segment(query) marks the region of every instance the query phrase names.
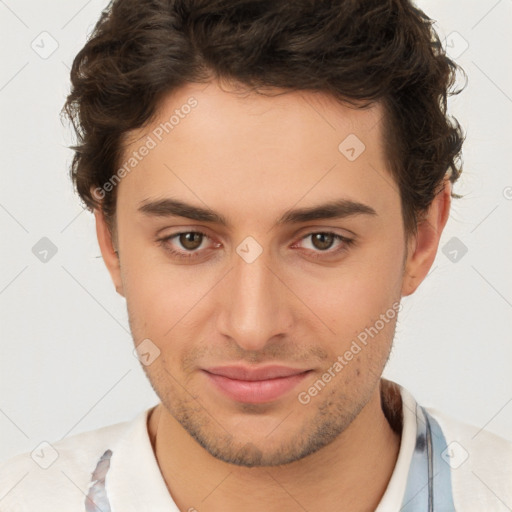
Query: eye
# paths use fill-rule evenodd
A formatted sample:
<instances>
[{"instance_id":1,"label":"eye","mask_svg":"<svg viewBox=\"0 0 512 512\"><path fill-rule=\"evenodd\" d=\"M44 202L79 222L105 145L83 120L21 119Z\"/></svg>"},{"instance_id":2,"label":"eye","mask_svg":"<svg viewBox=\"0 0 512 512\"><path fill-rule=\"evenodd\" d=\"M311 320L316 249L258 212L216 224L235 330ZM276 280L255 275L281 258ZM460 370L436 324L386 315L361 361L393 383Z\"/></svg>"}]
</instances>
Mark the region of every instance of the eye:
<instances>
[{"instance_id":1,"label":"eye","mask_svg":"<svg viewBox=\"0 0 512 512\"><path fill-rule=\"evenodd\" d=\"M187 231L178 233L159 239L158 241L164 248L168 252L173 256L178 258L189 259L199 257L199 250L203 244L204 240L211 238L203 232L195 231ZM176 243L185 250L176 249L176 247L172 241L176 238ZM217 244L218 247L221 244Z\"/></svg>"},{"instance_id":2,"label":"eye","mask_svg":"<svg viewBox=\"0 0 512 512\"><path fill-rule=\"evenodd\" d=\"M206 235L202 233L198 232L185 232L174 236L173 238L178 237L178 242L186 249L192 251L196 250L200 247L203 240Z\"/></svg>"},{"instance_id":3,"label":"eye","mask_svg":"<svg viewBox=\"0 0 512 512\"><path fill-rule=\"evenodd\" d=\"M348 250L348 249L354 242L354 240L338 234L330 232L313 232L315 233L310 233L301 238L301 240L305 240L311 237L311 245L312 249L307 250L313 252L312 257L317 258L327 256L337 255ZM337 240L339 244L338 248L330 251L329 250Z\"/></svg>"}]
</instances>

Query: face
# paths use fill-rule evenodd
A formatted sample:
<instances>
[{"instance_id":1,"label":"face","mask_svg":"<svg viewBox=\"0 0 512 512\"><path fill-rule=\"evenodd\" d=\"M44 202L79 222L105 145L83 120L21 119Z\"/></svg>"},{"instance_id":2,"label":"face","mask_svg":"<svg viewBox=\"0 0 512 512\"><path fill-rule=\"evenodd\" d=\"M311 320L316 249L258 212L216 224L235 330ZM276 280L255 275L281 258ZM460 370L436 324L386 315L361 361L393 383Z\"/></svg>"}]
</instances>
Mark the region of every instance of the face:
<instances>
[{"instance_id":1,"label":"face","mask_svg":"<svg viewBox=\"0 0 512 512\"><path fill-rule=\"evenodd\" d=\"M238 93L215 82L206 85L192 84L170 94L159 108L157 119L149 126L130 135L124 160L138 159L118 184L115 244L120 261L108 265L118 290L126 297L131 329L136 346L145 340L151 362L143 368L169 414L212 455L224 461L247 466L282 464L298 460L331 442L350 425L375 392L392 343L399 301L403 290L407 250L398 191L388 171L382 142L380 105L362 111L340 105L326 95L303 91L271 96Z\"/></svg>"}]
</instances>

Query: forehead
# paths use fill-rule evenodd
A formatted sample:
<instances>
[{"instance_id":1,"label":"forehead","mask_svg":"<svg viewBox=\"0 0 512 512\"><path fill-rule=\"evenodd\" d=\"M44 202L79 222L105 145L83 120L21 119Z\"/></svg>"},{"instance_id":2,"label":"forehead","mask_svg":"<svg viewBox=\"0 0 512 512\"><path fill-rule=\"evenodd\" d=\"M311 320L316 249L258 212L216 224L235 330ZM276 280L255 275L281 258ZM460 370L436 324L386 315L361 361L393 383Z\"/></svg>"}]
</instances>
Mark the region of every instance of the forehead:
<instances>
[{"instance_id":1,"label":"forehead","mask_svg":"<svg viewBox=\"0 0 512 512\"><path fill-rule=\"evenodd\" d=\"M129 134L121 164L127 171L119 186L118 203L135 210L141 202L169 196L216 210L223 209L227 217L240 215L260 221L265 214L275 217L295 204L303 207L343 197L352 200L371 204L376 209L396 208L398 193L388 169L382 136L383 107L379 102L366 109L358 109L341 104L328 95L310 91L271 91L272 95L262 95L213 82L207 84L189 84L167 95L158 107L155 118L145 127Z\"/></svg>"}]
</instances>

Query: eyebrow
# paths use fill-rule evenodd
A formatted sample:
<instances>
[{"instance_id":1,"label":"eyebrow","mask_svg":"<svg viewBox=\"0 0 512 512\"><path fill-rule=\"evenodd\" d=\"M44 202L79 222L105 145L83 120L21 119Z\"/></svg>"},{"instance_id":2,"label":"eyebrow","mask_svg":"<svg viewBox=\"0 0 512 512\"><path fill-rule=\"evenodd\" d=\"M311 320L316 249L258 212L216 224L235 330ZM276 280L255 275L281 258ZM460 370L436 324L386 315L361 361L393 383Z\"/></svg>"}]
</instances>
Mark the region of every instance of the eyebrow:
<instances>
[{"instance_id":1,"label":"eyebrow","mask_svg":"<svg viewBox=\"0 0 512 512\"><path fill-rule=\"evenodd\" d=\"M365 204L347 199L339 199L314 206L290 210L286 211L276 223L276 225L305 223L309 221L325 219L340 219L360 215L365 215L376 216L377 212L371 207ZM139 207L139 211L149 216L164 217L176 216L188 218L196 221L214 223L230 228L230 223L223 215L210 209L189 204L179 200L168 198L152 201L146 201Z\"/></svg>"}]
</instances>

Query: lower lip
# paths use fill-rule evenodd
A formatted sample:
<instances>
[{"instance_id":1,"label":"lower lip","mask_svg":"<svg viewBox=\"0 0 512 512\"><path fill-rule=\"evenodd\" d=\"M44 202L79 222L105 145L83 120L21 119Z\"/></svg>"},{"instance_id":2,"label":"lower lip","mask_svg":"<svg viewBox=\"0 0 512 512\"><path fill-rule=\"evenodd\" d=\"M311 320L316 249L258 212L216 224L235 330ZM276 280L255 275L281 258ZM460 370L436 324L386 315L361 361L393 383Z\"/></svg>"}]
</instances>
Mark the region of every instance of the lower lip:
<instances>
[{"instance_id":1,"label":"lower lip","mask_svg":"<svg viewBox=\"0 0 512 512\"><path fill-rule=\"evenodd\" d=\"M278 399L295 387L299 383L309 374L309 371L286 377L255 381L246 381L233 379L211 373L204 371L206 375L220 391L231 399L239 402L257 404L270 402Z\"/></svg>"}]
</instances>

